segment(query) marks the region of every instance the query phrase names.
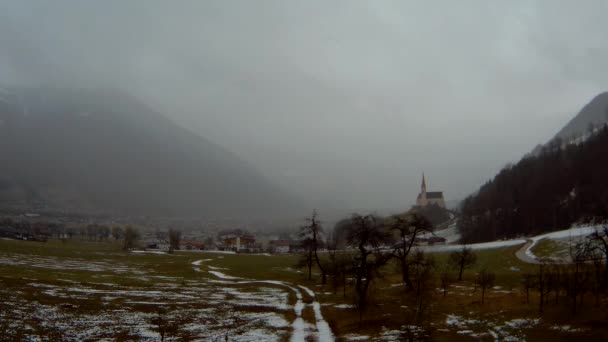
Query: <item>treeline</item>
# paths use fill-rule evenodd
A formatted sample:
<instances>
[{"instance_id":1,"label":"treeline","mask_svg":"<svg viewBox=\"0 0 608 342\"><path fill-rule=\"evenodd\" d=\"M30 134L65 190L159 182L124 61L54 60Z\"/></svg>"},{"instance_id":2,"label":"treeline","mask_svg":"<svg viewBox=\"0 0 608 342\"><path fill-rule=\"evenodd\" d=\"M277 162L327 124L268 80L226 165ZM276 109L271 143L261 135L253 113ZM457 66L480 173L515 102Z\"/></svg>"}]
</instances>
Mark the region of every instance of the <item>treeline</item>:
<instances>
[{"instance_id":1,"label":"treeline","mask_svg":"<svg viewBox=\"0 0 608 342\"><path fill-rule=\"evenodd\" d=\"M33 222L14 220L10 218L0 218L0 227L11 227L24 234L35 236L42 236L59 239L66 238L72 238L77 237L81 239L96 240L100 241L112 238L116 240L123 238L124 234L124 229L119 226L110 227L105 225L97 224L92 224L66 227L66 225L60 223L41 221L37 222Z\"/></svg>"},{"instance_id":2,"label":"treeline","mask_svg":"<svg viewBox=\"0 0 608 342\"><path fill-rule=\"evenodd\" d=\"M507 166L491 181L482 186L478 193L467 198L463 203L459 229L464 243L472 243L490 241L569 228L572 224L581 222L602 221L608 218L608 124L581 144L565 144L558 138L547 144L537 156L528 156L515 165Z\"/></svg>"}]
</instances>

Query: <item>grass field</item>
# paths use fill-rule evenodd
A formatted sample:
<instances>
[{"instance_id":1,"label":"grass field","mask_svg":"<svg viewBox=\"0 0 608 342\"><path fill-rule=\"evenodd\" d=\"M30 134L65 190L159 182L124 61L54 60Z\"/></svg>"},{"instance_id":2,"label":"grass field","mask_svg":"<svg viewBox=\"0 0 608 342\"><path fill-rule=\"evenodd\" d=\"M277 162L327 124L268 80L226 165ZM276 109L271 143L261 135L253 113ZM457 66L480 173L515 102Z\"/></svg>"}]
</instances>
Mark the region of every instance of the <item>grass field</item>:
<instances>
[{"instance_id":1,"label":"grass field","mask_svg":"<svg viewBox=\"0 0 608 342\"><path fill-rule=\"evenodd\" d=\"M36 339L61 340L160 340L160 331L166 331L166 336L178 340L224 341L226 336L232 341L270 340L275 341L328 339L328 330L338 340L399 340L417 332L413 324L415 296L405 292L395 265L387 265L373 284L371 305L361 318L354 306L354 294L350 285L346 289L320 285L318 273L309 281L304 271L295 267L298 255L260 255L181 252L166 254L122 252L118 244L109 242L67 241L36 242L0 240L0 329L8 340L17 340L32 336ZM428 336L439 341L494 340L543 340L566 341L578 338L601 340L608 335L606 330L607 314L593 307L590 299L583 314L572 319L562 305L553 305L540 317L535 303L536 295L532 295L532 304L526 304L520 289L521 274L535 271L537 266L525 264L514 257L517 247L478 251L478 265L465 272L464 282L454 282L445 298L439 288L434 291L423 323ZM488 292L484 305L480 303L480 292L473 283L475 273L484 267L496 273L496 286ZM448 253L434 254L438 270L447 264Z\"/></svg>"},{"instance_id":2,"label":"grass field","mask_svg":"<svg viewBox=\"0 0 608 342\"><path fill-rule=\"evenodd\" d=\"M569 260L570 254L570 241L566 240L542 239L535 245L532 251L537 257L544 258L553 258L561 260Z\"/></svg>"}]
</instances>

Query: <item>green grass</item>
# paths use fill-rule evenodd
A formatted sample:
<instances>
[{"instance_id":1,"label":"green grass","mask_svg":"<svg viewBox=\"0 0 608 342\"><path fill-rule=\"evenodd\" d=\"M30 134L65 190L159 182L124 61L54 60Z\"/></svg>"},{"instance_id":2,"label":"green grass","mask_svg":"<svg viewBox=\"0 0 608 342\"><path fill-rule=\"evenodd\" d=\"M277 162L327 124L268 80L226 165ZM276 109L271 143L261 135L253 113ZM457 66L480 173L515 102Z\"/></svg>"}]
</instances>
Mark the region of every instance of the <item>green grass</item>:
<instances>
[{"instance_id":1,"label":"green grass","mask_svg":"<svg viewBox=\"0 0 608 342\"><path fill-rule=\"evenodd\" d=\"M16 305L27 303L38 303L51 306L73 305L66 311L83 314L124 308L128 300L119 298L111 302L105 301L102 295L89 295L87 299L53 297L45 294L44 288L32 288L32 282L61 287L78 285L96 289L106 289L100 283L137 289L155 289L159 282L176 286L176 291L182 291L206 279L217 279L207 272L209 266L223 268L219 271L231 276L259 280L277 280L305 286L315 291L319 302L326 304L353 304L355 300L351 282L344 297L341 288L332 288L331 284L321 286L317 268L313 268L313 279L308 281L306 269L296 269L299 255L272 255L225 254L182 251L169 255L127 253L121 250L121 244L112 241L96 242L78 240L39 242L0 240L0 257L31 261L26 265L13 265L0 261L0 298ZM522 274L536 272L537 266L523 263L514 256L520 246L477 251L477 264L464 272L464 281L455 283L445 298L432 287L432 305L429 309L427 323L444 329L447 312L471 319L498 323L509 319L538 317L536 305L525 305L519 289ZM416 302L414 294L404 292L395 262L382 268L381 275L373 282L370 306L360 322L357 310L336 308L332 305L323 306L323 314L336 334L342 336L352 333L377 336L383 326L389 329L398 329L404 324L412 324L412 309ZM474 281L476 273L484 267L496 274L496 285L501 287L500 291L489 290L485 305L480 304L480 291L475 289ZM45 267L45 260L68 266L73 262L103 266L101 271L84 270L71 267L53 268ZM436 333L434 338L439 341L466 340L471 338L457 334L453 327L445 331ZM447 266L449 253L433 253L438 271ZM544 333L548 336L558 336L546 325L525 331L531 335ZM129 310L145 313L156 308L144 305L131 305ZM245 292L255 292L260 285L245 284L234 286ZM556 306L552 319L562 322L567 319ZM196 272L190 263L202 259L210 259L200 265L203 272ZM206 302L192 303L189 309L207 310ZM304 311L304 318L310 322L314 319L310 308ZM247 312L268 312L264 307L249 307ZM177 303L169 307L177 312L183 312L184 308ZM294 319L293 311L283 313L288 321ZM292 305L297 298L290 292L289 301ZM571 322L585 327L585 320ZM606 320L603 313L593 319ZM120 334L119 330L109 330L109 334ZM143 276L131 272L146 271ZM540 242L540 248L545 248L545 242ZM122 268L127 272L114 272ZM10 293L19 294L13 298ZM537 300L534 293L531 300Z\"/></svg>"},{"instance_id":2,"label":"green grass","mask_svg":"<svg viewBox=\"0 0 608 342\"><path fill-rule=\"evenodd\" d=\"M569 246L568 242L544 238L536 243L532 250L535 255L542 258L548 258L567 259L569 256Z\"/></svg>"}]
</instances>

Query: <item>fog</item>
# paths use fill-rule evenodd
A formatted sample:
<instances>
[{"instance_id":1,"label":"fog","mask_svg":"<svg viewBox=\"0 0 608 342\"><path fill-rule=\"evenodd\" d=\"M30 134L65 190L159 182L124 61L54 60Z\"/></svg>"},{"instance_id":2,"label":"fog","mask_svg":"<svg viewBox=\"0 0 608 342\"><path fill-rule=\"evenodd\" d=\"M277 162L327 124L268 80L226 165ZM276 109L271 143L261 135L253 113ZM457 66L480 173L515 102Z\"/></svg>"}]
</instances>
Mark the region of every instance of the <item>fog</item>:
<instances>
[{"instance_id":1,"label":"fog","mask_svg":"<svg viewBox=\"0 0 608 342\"><path fill-rule=\"evenodd\" d=\"M227 148L259 169L265 176L321 211L345 212L356 210L399 211L414 204L423 171L430 191L444 191L447 201L459 200L473 192L508 162L516 161L540 143L546 142L595 95L607 89L608 49L606 43L608 3L604 1L460 1L176 1L14 1L0 0L0 84L120 87L150 104L178 123Z\"/></svg>"}]
</instances>

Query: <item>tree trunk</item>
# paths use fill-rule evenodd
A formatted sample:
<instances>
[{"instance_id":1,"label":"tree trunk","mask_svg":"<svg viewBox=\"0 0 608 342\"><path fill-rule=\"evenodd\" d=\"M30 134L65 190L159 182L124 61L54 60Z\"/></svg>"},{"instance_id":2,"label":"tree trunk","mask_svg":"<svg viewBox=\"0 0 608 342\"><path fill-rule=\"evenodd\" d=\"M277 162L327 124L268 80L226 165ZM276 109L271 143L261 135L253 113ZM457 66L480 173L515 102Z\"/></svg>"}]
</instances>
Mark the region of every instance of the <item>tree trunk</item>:
<instances>
[{"instance_id":1,"label":"tree trunk","mask_svg":"<svg viewBox=\"0 0 608 342\"><path fill-rule=\"evenodd\" d=\"M321 264L315 247L314 255L316 260L317 265L319 268L321 272L322 276L322 285L325 285L327 282L327 275L325 270L322 266Z\"/></svg>"},{"instance_id":2,"label":"tree trunk","mask_svg":"<svg viewBox=\"0 0 608 342\"><path fill-rule=\"evenodd\" d=\"M401 260L402 266L402 281L405 283L406 287L406 291L409 291L413 290L413 285L409 276L409 266L406 261L407 260L403 259Z\"/></svg>"},{"instance_id":3,"label":"tree trunk","mask_svg":"<svg viewBox=\"0 0 608 342\"><path fill-rule=\"evenodd\" d=\"M310 262L308 265L308 280L312 280L311 272L312 266L312 265Z\"/></svg>"},{"instance_id":4,"label":"tree trunk","mask_svg":"<svg viewBox=\"0 0 608 342\"><path fill-rule=\"evenodd\" d=\"M461 281L462 281L462 277L464 266L464 265L462 262L460 265L459 276L458 280Z\"/></svg>"},{"instance_id":5,"label":"tree trunk","mask_svg":"<svg viewBox=\"0 0 608 342\"><path fill-rule=\"evenodd\" d=\"M346 272L342 272L343 286L343 298L346 298Z\"/></svg>"},{"instance_id":6,"label":"tree trunk","mask_svg":"<svg viewBox=\"0 0 608 342\"><path fill-rule=\"evenodd\" d=\"M312 268L312 254L313 253L309 252L307 263L308 269L308 280L312 280L311 272Z\"/></svg>"}]
</instances>

